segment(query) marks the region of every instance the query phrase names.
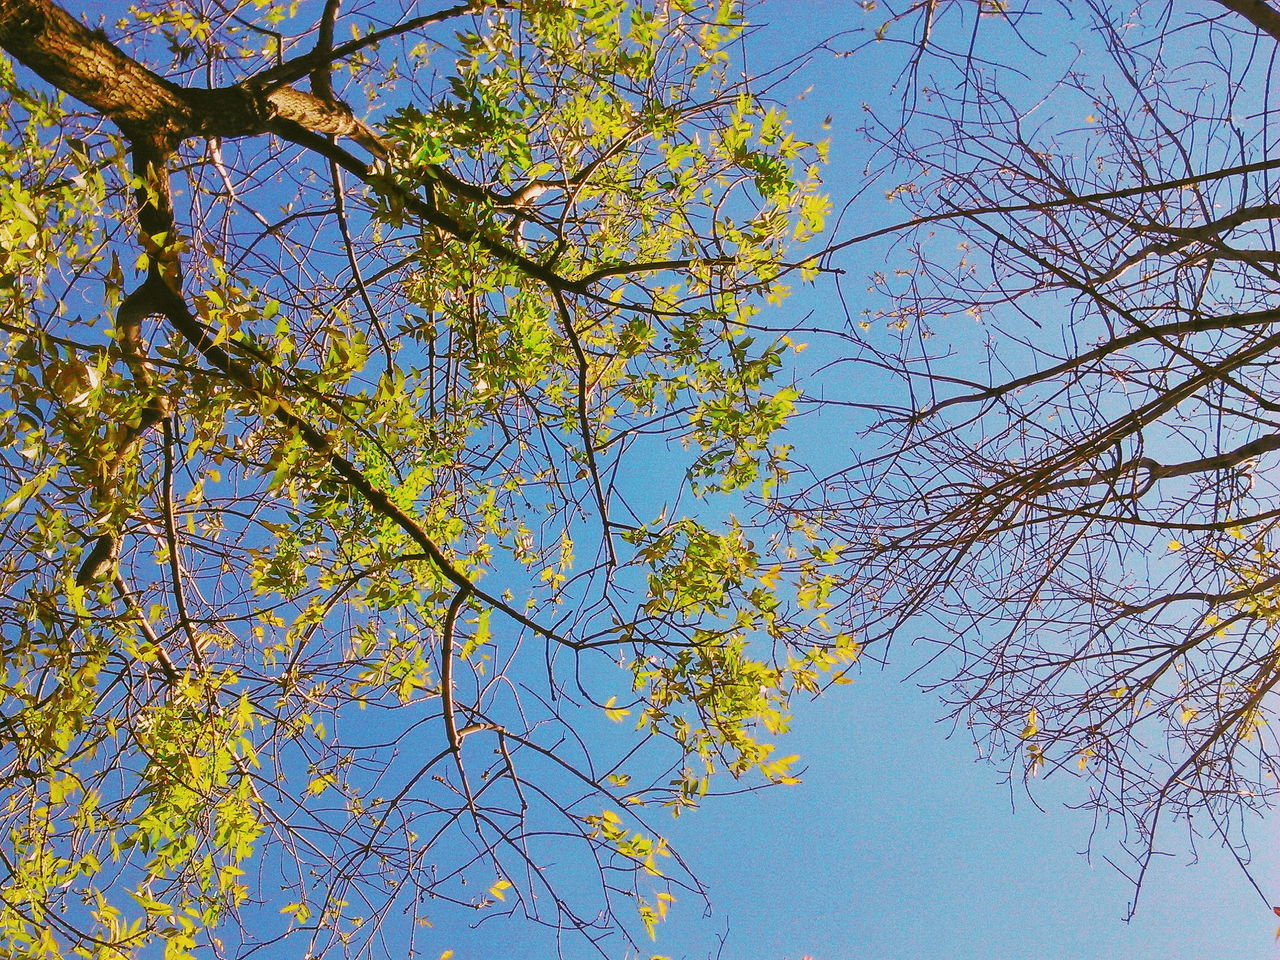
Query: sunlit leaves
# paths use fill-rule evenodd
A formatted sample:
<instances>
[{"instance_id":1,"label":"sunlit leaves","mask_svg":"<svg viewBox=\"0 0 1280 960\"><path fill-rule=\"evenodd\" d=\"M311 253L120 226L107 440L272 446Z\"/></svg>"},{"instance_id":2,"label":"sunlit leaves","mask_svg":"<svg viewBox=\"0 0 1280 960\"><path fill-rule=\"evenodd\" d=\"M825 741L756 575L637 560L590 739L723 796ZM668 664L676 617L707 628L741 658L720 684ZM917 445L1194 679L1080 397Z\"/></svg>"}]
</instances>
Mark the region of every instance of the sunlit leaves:
<instances>
[{"instance_id":1,"label":"sunlit leaves","mask_svg":"<svg viewBox=\"0 0 1280 960\"><path fill-rule=\"evenodd\" d=\"M718 772L789 784L798 761L773 745L789 724L789 697L836 680L858 651L823 620L831 589L810 530L764 529L729 515L751 494L770 493L787 475L788 446L777 442L801 396L782 371L788 345L747 332L762 305L785 297L788 246L818 232L826 211L814 164L821 152L737 76L729 46L742 30L737 3L531 0L476 8L411 40L412 77L391 48L363 49L342 67L368 83L370 133L355 145L376 156L343 165L265 137L189 143L171 162L178 211L168 229L139 232L135 214L160 202L160 183L120 170L121 144L1 76L14 109L0 161L9 188L0 201L0 306L5 310L0 458L5 648L2 721L17 755L7 827L22 867L5 886L0 935L26 956L58 951L33 904L55 902L115 960L148 951L186 958L232 910L261 922L264 937L315 929L343 947L367 934L350 903L392 903L409 882L419 897L505 910L537 905L528 866L566 837L636 883L600 882L598 911L623 928L612 901L624 895L649 935L669 909L670 850L655 833L584 805L604 798L619 811L696 806ZM294 53L245 34L250 8L222 27L181 3L155 3L134 12L177 78L194 58L240 79ZM598 760L562 757L566 731L586 748L570 703L580 696L637 769L586 775ZM192 332L161 309L119 322L115 311L155 263L183 287ZM311 31L311 12L259 3L255 28L297 17L283 36ZM483 856L427 876L423 865L461 837Z\"/></svg>"}]
</instances>

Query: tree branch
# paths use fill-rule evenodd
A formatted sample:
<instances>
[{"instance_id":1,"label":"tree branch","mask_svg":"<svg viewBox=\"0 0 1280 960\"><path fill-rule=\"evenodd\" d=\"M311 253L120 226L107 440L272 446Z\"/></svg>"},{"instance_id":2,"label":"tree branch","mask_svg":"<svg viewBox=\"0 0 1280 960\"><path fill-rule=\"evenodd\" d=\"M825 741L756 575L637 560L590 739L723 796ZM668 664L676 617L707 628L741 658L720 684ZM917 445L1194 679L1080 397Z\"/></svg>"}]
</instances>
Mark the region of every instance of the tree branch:
<instances>
[{"instance_id":1,"label":"tree branch","mask_svg":"<svg viewBox=\"0 0 1280 960\"><path fill-rule=\"evenodd\" d=\"M323 33L316 47L308 53L256 74L251 81L265 90L291 83L311 74L316 70L345 58L383 41L460 16L476 12L486 6L505 7L505 2L482 3L466 2L437 12L413 18L402 23L366 35L335 47L324 44Z\"/></svg>"},{"instance_id":2,"label":"tree branch","mask_svg":"<svg viewBox=\"0 0 1280 960\"><path fill-rule=\"evenodd\" d=\"M1221 6L1242 16L1256 27L1276 40L1280 42L1280 12L1261 0L1212 0Z\"/></svg>"}]
</instances>

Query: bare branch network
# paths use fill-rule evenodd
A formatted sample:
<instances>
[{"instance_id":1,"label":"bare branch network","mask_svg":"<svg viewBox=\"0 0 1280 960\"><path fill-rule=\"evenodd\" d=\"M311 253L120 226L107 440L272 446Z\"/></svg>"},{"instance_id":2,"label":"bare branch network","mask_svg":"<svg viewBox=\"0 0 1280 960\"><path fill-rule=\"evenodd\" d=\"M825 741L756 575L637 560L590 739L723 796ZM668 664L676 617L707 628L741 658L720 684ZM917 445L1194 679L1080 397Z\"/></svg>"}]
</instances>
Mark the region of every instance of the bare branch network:
<instances>
[{"instance_id":1,"label":"bare branch network","mask_svg":"<svg viewBox=\"0 0 1280 960\"><path fill-rule=\"evenodd\" d=\"M890 199L909 213L886 269L871 280L888 305L848 313L847 356L835 368L902 384L895 403L862 404L863 441L853 465L820 478L790 504L848 543L841 556L849 623L884 641L907 632L940 645L930 681L954 707L954 717L984 751L1009 758L1014 776L1067 772L1087 779L1086 804L1126 823L1136 883L1162 844L1159 825L1181 819L1249 859L1242 827L1276 797L1275 687L1280 678L1275 628L1280 570L1275 561L1277 414L1277 204L1270 82L1280 19L1266 3L1144 4L1132 13L1101 2L1078 6L927 3L903 15L901 40L919 44L904 89L902 118L874 118L868 129L888 178ZM1026 71L1057 59L1059 81L1039 84ZM1049 46L1065 21L1079 38L1074 52Z\"/></svg>"}]
</instances>

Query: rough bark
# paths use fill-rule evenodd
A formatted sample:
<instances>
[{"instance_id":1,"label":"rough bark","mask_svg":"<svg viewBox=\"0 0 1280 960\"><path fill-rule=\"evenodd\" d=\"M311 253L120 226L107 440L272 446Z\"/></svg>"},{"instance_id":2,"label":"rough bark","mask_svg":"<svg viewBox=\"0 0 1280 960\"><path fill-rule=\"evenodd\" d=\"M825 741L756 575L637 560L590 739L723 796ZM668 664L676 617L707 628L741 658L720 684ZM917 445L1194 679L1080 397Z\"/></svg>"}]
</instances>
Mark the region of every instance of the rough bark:
<instances>
[{"instance_id":1,"label":"rough bark","mask_svg":"<svg viewBox=\"0 0 1280 960\"><path fill-rule=\"evenodd\" d=\"M190 110L181 89L125 55L101 33L89 29L68 13L47 0L0 0L0 46L47 82L113 120L129 138L147 134L174 144L192 125Z\"/></svg>"},{"instance_id":2,"label":"rough bark","mask_svg":"<svg viewBox=\"0 0 1280 960\"><path fill-rule=\"evenodd\" d=\"M318 133L367 140L365 127L346 106L290 87L257 83L253 77L233 86L213 89L185 88L163 78L128 56L101 31L91 30L51 0L0 0L0 47L49 83L114 122L131 142L147 139L165 154L187 137L232 138L264 134L274 120L286 120Z\"/></svg>"}]
</instances>

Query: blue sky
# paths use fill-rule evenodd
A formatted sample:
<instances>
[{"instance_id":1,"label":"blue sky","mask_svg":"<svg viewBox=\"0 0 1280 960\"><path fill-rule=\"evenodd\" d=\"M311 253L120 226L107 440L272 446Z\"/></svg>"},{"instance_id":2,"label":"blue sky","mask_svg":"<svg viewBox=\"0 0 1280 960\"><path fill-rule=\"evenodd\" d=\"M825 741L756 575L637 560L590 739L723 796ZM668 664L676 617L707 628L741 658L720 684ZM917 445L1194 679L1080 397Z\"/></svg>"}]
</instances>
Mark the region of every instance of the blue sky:
<instances>
[{"instance_id":1,"label":"blue sky","mask_svg":"<svg viewBox=\"0 0 1280 960\"><path fill-rule=\"evenodd\" d=\"M1134 921L1123 921L1134 890L1100 855L1116 855L1114 836L1098 833L1092 862L1079 854L1089 842L1090 816L1062 808L1066 794L1051 781L1035 785L1040 812L1017 783L1011 790L990 765L975 762L972 747L933 721L940 706L901 680L901 670L868 673L827 700L798 711L794 746L809 762L804 784L709 805L683 825L684 847L710 888L720 917L730 928L724 959L783 958L906 960L1190 960L1203 957L1262 957L1274 955L1275 923L1226 853L1207 845L1196 865L1173 832L1167 857L1151 872ZM1256 874L1264 886L1277 880L1276 859L1266 847L1275 828L1258 824ZM658 947L692 958L708 955L689 940L677 948L666 937L684 939L681 914L659 936Z\"/></svg>"},{"instance_id":2,"label":"blue sky","mask_svg":"<svg viewBox=\"0 0 1280 960\"><path fill-rule=\"evenodd\" d=\"M1092 861L1080 854L1089 841L1091 818L1062 806L1072 794L1049 782L1036 784L1037 810L1020 785L1001 784L998 770L974 759L973 748L934 721L940 705L904 681L902 668L868 672L820 702L800 705L787 747L803 754L807 768L803 784L713 800L671 826L668 835L709 890L713 913L706 918L698 901L683 896L659 930L651 952L685 960L863 960L1197 960L1201 958L1274 956L1276 925L1226 852L1206 844L1197 864L1174 831L1164 857L1149 875L1134 921L1123 921L1134 890L1101 856L1116 856L1115 836L1099 831ZM432 931L463 960L542 960L553 956L551 943L519 923L489 923L472 932L453 926L454 916ZM1265 888L1280 880L1277 859L1266 847L1275 828L1257 824L1255 875ZM584 960L596 954L570 938L561 945L568 960Z\"/></svg>"},{"instance_id":3,"label":"blue sky","mask_svg":"<svg viewBox=\"0 0 1280 960\"><path fill-rule=\"evenodd\" d=\"M1227 851L1208 840L1192 851L1183 825L1169 826L1131 922L1125 920L1135 889L1104 857L1123 863L1118 825L1094 824L1089 813L1066 808L1082 800L1083 784L1062 776L1035 783L1032 802L1021 782L1003 783L1000 769L979 761L963 734L949 738L941 704L905 678L920 653L901 644L889 669L868 668L851 687L836 690L822 702L797 705L795 731L787 749L803 754L808 768L803 785L721 800L680 823L677 834L696 871L709 884L717 912L709 926L727 933L721 959L785 958L907 960L1076 960L1114 958L1177 960L1205 957L1265 957L1280 954L1275 920ZM863 101L884 105L905 53L886 44L845 60L819 52L789 86L788 108L800 131L808 134L830 117L831 163L825 177L838 209L861 179L867 150L855 129L864 121ZM754 68L785 60L839 31L852 31L834 46L851 50L885 18L852 2L774 0L754 17L768 27L749 41L748 54ZM1065 21L1052 12L1035 37L1045 56L1017 55L1034 81L1050 79L1088 38L1082 20ZM1267 893L1280 883L1274 824L1252 823L1253 875ZM875 188L845 216L838 238L891 223L898 214ZM680 911L659 936L659 952L692 957L716 956L715 947L698 946L693 923ZM799 316L813 310L819 319L835 310L831 289L800 289L780 312ZM883 249L867 248L836 261L848 271L847 291L859 291ZM828 436L849 435L830 417L800 426L813 448L829 450Z\"/></svg>"}]
</instances>

